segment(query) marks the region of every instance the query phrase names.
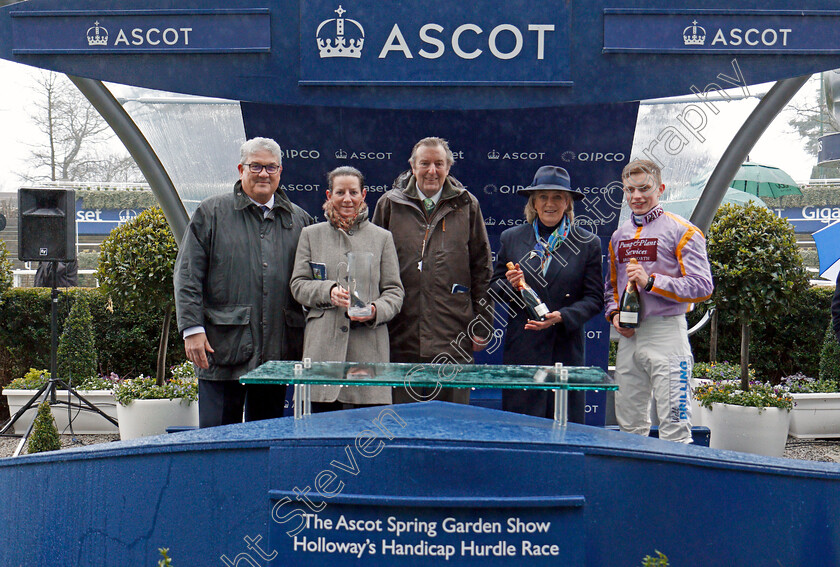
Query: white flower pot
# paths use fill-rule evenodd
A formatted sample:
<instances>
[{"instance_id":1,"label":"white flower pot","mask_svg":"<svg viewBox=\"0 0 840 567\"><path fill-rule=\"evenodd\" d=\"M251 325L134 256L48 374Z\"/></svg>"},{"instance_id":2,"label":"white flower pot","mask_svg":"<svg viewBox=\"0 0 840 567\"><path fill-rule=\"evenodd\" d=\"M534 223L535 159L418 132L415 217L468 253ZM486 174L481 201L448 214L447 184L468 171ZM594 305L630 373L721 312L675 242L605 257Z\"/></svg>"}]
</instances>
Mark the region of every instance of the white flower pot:
<instances>
[{"instance_id":1,"label":"white flower pot","mask_svg":"<svg viewBox=\"0 0 840 567\"><path fill-rule=\"evenodd\" d=\"M724 449L777 457L783 456L791 418L790 411L779 408L757 408L717 403L713 403L711 410L706 416L707 424L711 431L710 448Z\"/></svg>"},{"instance_id":2,"label":"white flower pot","mask_svg":"<svg viewBox=\"0 0 840 567\"><path fill-rule=\"evenodd\" d=\"M692 426L700 426L711 427L709 424L709 420L710 410L703 407L696 400L692 400L692 407L691 422Z\"/></svg>"},{"instance_id":3,"label":"white flower pot","mask_svg":"<svg viewBox=\"0 0 840 567\"><path fill-rule=\"evenodd\" d=\"M790 435L796 438L840 438L840 393L803 393L799 394L792 394L795 404L791 414Z\"/></svg>"},{"instance_id":4,"label":"white flower pot","mask_svg":"<svg viewBox=\"0 0 840 567\"><path fill-rule=\"evenodd\" d=\"M701 406L699 402L693 396L695 389L701 385L707 384L712 382L712 380L706 379L698 379L692 378L690 382L691 392L691 422L692 426L708 426L707 422L708 418L709 410Z\"/></svg>"},{"instance_id":5,"label":"white flower pot","mask_svg":"<svg viewBox=\"0 0 840 567\"><path fill-rule=\"evenodd\" d=\"M71 408L69 421L67 408L66 404L57 406L51 408L59 433L70 433L69 423L72 422L73 432L77 434L113 434L118 432L118 428L103 417L92 411L82 410ZM117 406L113 393L109 390L79 390L78 393L112 418L117 418ZM3 389L3 393L7 399L11 417L36 394L38 390ZM15 423L14 428L17 433L25 433L37 412L37 404L35 404ZM68 392L64 390L56 390L56 398L61 401L68 401ZM81 403L77 398L71 396L70 401L74 406Z\"/></svg>"},{"instance_id":6,"label":"white flower pot","mask_svg":"<svg viewBox=\"0 0 840 567\"><path fill-rule=\"evenodd\" d=\"M142 437L157 435L166 433L166 428L174 426L198 426L198 403L179 399L150 399L146 400L134 400L128 406L117 404L117 413L119 424L119 431L121 440L127 440Z\"/></svg>"}]
</instances>

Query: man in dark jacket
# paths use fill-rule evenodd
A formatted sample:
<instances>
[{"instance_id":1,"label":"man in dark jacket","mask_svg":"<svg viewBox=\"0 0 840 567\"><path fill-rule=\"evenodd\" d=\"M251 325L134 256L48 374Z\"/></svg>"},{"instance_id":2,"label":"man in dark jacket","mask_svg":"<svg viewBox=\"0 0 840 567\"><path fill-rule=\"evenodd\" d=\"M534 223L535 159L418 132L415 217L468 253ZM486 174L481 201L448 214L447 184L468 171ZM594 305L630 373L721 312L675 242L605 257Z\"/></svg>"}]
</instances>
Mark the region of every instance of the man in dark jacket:
<instances>
[{"instance_id":1,"label":"man in dark jacket","mask_svg":"<svg viewBox=\"0 0 840 567\"><path fill-rule=\"evenodd\" d=\"M292 298L289 285L300 231L314 221L304 210L293 204L279 187L282 164L282 151L275 141L265 138L253 138L241 146L240 178L231 193L211 197L202 202L192 217L177 257L174 278L178 327L184 338L187 357L198 367L200 427L242 422L243 412L246 422L283 416L285 386L242 386L238 381L240 376L269 360L300 360L304 321L301 307Z\"/></svg>"},{"instance_id":2,"label":"man in dark jacket","mask_svg":"<svg viewBox=\"0 0 840 567\"><path fill-rule=\"evenodd\" d=\"M406 292L401 312L389 323L391 362L468 364L473 362L473 351L483 350L492 334L492 304L488 292L492 270L490 245L478 200L448 173L455 160L447 142L440 138L430 137L419 141L414 147L409 162L412 170L397 177L393 188L378 200L372 221L392 232L400 264L400 277ZM469 389L442 389L438 387L425 390L417 388L397 388L394 393L394 403L434 399L469 403Z\"/></svg>"}]
</instances>

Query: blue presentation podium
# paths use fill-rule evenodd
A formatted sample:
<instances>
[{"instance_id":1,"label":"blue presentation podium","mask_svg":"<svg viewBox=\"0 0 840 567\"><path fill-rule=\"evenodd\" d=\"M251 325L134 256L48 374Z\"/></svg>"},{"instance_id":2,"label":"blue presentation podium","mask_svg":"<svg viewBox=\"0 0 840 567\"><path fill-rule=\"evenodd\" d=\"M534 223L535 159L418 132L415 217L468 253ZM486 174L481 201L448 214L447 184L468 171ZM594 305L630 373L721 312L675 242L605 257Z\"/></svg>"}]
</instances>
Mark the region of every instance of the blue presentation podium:
<instances>
[{"instance_id":1,"label":"blue presentation podium","mask_svg":"<svg viewBox=\"0 0 840 567\"><path fill-rule=\"evenodd\" d=\"M0 498L5 526L0 565L107 566L155 565L159 548L168 548L174 565L281 566L506 565L633 566L658 549L675 565L836 565L840 560L840 526L835 518L840 505L840 465L771 458L672 443L571 423L563 428L551 420L443 402L427 402L267 420L0 460Z\"/></svg>"},{"instance_id":2,"label":"blue presentation podium","mask_svg":"<svg viewBox=\"0 0 840 567\"><path fill-rule=\"evenodd\" d=\"M204 164L228 158L212 155L184 119L153 149L121 105L104 94L102 81L238 101L243 134L276 138L284 150L283 191L310 213L320 214L326 171L348 164L365 171L371 208L406 164L414 142L431 134L451 140L456 161L453 172L479 200L494 251L504 230L523 223L520 189L541 165L564 166L584 198L576 203L575 221L600 237L605 269L608 239L618 224L623 196L619 174L632 155L671 164L683 150L706 154L701 145L732 92L751 97L748 86L840 67L840 12L832 0L792 3L781 0L713 0L703 3L621 0L436 2L425 11L408 2L297 0L83 0L70 7L56 0L29 0L0 8L0 58L69 74L100 109L140 163L176 234L187 225L186 201L229 190L235 175L235 155L228 180L204 167L193 167L184 179L171 179L162 162ZM0 566L154 566L166 547L174 565L273 566L497 565L634 566L659 549L675 565L840 565L840 465L761 457L628 435L616 431L454 404L430 402L304 416L307 384L293 377L300 394L297 416L0 460ZM679 114L638 133L639 101L677 95L692 97ZM607 367L609 324L598 314L585 327L587 365ZM499 362L504 316L479 361ZM548 371L540 387L533 371L530 385L558 391L560 414L564 384ZM604 407L601 391L611 389L598 376L589 405ZM235 146L237 137L212 130L207 136ZM769 112L749 128L769 124Z\"/></svg>"}]
</instances>

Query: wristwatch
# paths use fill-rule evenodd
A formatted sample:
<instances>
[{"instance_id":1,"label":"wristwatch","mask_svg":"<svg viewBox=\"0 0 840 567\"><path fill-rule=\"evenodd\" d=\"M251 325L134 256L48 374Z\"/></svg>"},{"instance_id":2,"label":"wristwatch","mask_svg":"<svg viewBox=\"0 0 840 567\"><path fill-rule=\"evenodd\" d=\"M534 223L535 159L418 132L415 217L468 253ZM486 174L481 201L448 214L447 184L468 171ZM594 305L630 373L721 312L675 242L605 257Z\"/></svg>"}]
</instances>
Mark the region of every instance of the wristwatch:
<instances>
[{"instance_id":1,"label":"wristwatch","mask_svg":"<svg viewBox=\"0 0 840 567\"><path fill-rule=\"evenodd\" d=\"M654 285L655 276L654 275L650 275L644 287L644 290L649 292L652 288Z\"/></svg>"}]
</instances>

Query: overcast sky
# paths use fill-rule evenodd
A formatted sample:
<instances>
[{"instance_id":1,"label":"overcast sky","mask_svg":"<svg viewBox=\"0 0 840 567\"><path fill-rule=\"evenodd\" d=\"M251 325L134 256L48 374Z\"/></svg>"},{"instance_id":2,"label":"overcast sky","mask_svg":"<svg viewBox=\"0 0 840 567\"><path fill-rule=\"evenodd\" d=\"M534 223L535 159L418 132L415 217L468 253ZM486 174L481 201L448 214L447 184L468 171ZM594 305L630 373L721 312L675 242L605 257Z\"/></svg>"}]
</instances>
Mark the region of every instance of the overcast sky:
<instances>
[{"instance_id":1,"label":"overcast sky","mask_svg":"<svg viewBox=\"0 0 840 567\"><path fill-rule=\"evenodd\" d=\"M0 59L0 75L3 86L0 96L0 154L0 185L4 191L16 190L19 180L13 173L26 171L26 161L31 150L30 145L38 139L38 133L29 116L32 111L32 81L38 71L33 68Z\"/></svg>"},{"instance_id":2,"label":"overcast sky","mask_svg":"<svg viewBox=\"0 0 840 567\"><path fill-rule=\"evenodd\" d=\"M39 142L39 134L30 117L33 112L33 82L40 70L0 59L0 75L3 87L0 97L0 126L0 191L15 191L21 182L15 173L27 171L27 161L32 145ZM751 161L780 167L789 173L798 181L806 181L816 160L804 153L802 140L795 135L787 124L789 113L782 112L750 154ZM746 116L736 111L733 104L728 108L723 104L723 113L710 120L704 134L708 134L709 143L724 148L737 128ZM818 82L812 81L797 97L813 97L813 86Z\"/></svg>"}]
</instances>

